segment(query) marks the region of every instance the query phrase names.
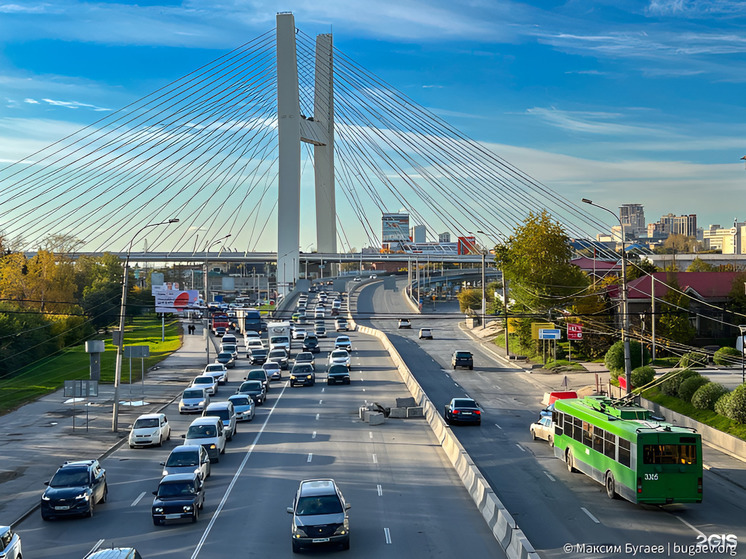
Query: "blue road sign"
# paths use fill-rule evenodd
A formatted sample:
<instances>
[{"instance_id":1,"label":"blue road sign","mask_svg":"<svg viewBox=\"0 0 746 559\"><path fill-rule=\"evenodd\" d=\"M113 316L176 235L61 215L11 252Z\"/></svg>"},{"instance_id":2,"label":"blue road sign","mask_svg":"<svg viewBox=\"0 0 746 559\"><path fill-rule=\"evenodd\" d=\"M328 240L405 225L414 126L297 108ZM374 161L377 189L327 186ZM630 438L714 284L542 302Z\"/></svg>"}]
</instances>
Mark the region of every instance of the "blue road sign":
<instances>
[{"instance_id":1,"label":"blue road sign","mask_svg":"<svg viewBox=\"0 0 746 559\"><path fill-rule=\"evenodd\" d=\"M560 340L561 338L561 329L539 329L539 339Z\"/></svg>"}]
</instances>

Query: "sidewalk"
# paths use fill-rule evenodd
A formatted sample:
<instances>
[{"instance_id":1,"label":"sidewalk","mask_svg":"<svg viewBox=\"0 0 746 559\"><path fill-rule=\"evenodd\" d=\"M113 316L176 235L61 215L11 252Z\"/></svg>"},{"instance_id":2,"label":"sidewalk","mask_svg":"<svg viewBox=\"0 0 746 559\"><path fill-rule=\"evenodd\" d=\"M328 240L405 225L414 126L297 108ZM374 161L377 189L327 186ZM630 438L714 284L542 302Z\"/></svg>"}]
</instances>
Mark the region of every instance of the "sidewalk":
<instances>
[{"instance_id":1,"label":"sidewalk","mask_svg":"<svg viewBox=\"0 0 746 559\"><path fill-rule=\"evenodd\" d=\"M144 383L120 384L120 402L117 433L112 432L113 385L103 384L99 386L99 397L91 399L90 404L65 398L61 389L0 418L0 448L3 458L0 468L0 524L15 524L34 511L38 505L44 485L64 461L105 457L126 440L131 425L139 415L160 411L180 395L188 381L201 371L205 361L205 341L202 335L202 326L198 324L196 334L187 335L185 321L182 347L159 364L157 368L146 372ZM125 382L129 377L129 360L124 358L122 376ZM141 366L140 359L132 359L132 367L135 371Z\"/></svg>"},{"instance_id":2,"label":"sidewalk","mask_svg":"<svg viewBox=\"0 0 746 559\"><path fill-rule=\"evenodd\" d=\"M465 327L465 323L459 323L460 328L476 341L481 343L483 350L491 354L505 366L521 369L525 372L532 375L532 379L535 383L545 387L546 392L563 389L562 384L567 377L567 387L572 390L595 384L595 378L597 374L603 384L608 383L609 370L601 363L580 363L588 370L583 372L554 373L538 368L531 368L531 364L525 362L508 359L505 349L493 344L486 338L481 337L473 331ZM735 485L741 489L746 490L746 457L740 457L723 452L709 445L703 440L703 465L705 469Z\"/></svg>"}]
</instances>

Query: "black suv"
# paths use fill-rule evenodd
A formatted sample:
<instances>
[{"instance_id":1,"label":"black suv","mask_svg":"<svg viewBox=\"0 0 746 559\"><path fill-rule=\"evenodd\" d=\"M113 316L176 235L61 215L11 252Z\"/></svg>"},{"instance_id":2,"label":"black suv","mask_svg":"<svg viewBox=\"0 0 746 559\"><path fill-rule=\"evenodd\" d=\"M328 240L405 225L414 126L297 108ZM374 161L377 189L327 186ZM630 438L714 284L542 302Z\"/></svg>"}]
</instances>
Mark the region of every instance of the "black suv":
<instances>
[{"instance_id":1,"label":"black suv","mask_svg":"<svg viewBox=\"0 0 746 559\"><path fill-rule=\"evenodd\" d=\"M317 336L309 333L305 337L303 341L303 351L309 351L313 353L320 353L319 342Z\"/></svg>"},{"instance_id":2,"label":"black suv","mask_svg":"<svg viewBox=\"0 0 746 559\"><path fill-rule=\"evenodd\" d=\"M43 520L48 520L53 517L74 515L93 516L95 504L107 502L108 490L105 471L96 460L82 461L66 462L57 471L49 482L45 482L46 488L41 498L41 515Z\"/></svg>"},{"instance_id":3,"label":"black suv","mask_svg":"<svg viewBox=\"0 0 746 559\"><path fill-rule=\"evenodd\" d=\"M455 369L458 367L462 367L470 369L473 369L473 356L471 352L465 351L455 351L452 356L451 364L453 369Z\"/></svg>"},{"instance_id":4,"label":"black suv","mask_svg":"<svg viewBox=\"0 0 746 559\"><path fill-rule=\"evenodd\" d=\"M348 511L350 504L346 502L341 492L333 479L302 480L293 502L293 506L287 508L287 512L293 515L292 530L292 549L295 554L304 546L333 545L341 545L343 549L350 549L350 533Z\"/></svg>"}]
</instances>

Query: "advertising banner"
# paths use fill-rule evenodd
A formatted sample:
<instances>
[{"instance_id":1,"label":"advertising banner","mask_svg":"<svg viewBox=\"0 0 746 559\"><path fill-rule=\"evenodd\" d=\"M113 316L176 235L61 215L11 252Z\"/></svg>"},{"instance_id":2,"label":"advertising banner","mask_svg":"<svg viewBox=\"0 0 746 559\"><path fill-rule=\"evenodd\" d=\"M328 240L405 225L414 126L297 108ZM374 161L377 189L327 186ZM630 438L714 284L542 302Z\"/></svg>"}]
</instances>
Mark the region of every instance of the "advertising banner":
<instances>
[{"instance_id":1,"label":"advertising banner","mask_svg":"<svg viewBox=\"0 0 746 559\"><path fill-rule=\"evenodd\" d=\"M177 313L182 312L187 309L197 307L199 296L198 290L192 290L184 291L172 289L154 289L153 293L155 297L155 309L157 313Z\"/></svg>"}]
</instances>

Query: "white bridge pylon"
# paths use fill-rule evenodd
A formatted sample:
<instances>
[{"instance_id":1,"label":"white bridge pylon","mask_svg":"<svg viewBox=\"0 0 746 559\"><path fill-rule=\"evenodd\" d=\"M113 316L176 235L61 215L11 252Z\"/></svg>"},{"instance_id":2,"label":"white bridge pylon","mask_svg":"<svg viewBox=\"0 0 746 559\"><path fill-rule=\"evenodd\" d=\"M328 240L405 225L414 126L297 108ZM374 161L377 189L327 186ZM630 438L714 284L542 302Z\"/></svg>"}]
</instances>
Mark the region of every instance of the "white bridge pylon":
<instances>
[{"instance_id":1,"label":"white bridge pylon","mask_svg":"<svg viewBox=\"0 0 746 559\"><path fill-rule=\"evenodd\" d=\"M276 20L278 126L279 159L278 190L278 226L277 273L278 291L284 296L299 277L301 150L300 142L307 142L314 146L315 189L317 252L322 253L336 253L336 216L334 166L333 46L331 34L318 35L316 41L314 97L314 113L312 117L303 117L300 112L299 91L294 17L292 13L277 13Z\"/></svg>"}]
</instances>

